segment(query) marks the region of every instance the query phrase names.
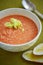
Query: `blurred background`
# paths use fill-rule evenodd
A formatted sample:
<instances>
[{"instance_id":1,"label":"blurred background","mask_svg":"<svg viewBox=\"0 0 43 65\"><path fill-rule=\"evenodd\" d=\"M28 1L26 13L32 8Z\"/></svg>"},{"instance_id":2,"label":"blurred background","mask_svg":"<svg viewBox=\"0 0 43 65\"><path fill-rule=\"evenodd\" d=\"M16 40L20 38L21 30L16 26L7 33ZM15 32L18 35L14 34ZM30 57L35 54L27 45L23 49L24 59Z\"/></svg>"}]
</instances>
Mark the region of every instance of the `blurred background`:
<instances>
[{"instance_id":1,"label":"blurred background","mask_svg":"<svg viewBox=\"0 0 43 65\"><path fill-rule=\"evenodd\" d=\"M23 8L22 4L22 0L0 0L0 10L2 10L8 8L13 8L11 7L16 8ZM29 0L31 1L35 4L37 9L43 14L43 0Z\"/></svg>"}]
</instances>

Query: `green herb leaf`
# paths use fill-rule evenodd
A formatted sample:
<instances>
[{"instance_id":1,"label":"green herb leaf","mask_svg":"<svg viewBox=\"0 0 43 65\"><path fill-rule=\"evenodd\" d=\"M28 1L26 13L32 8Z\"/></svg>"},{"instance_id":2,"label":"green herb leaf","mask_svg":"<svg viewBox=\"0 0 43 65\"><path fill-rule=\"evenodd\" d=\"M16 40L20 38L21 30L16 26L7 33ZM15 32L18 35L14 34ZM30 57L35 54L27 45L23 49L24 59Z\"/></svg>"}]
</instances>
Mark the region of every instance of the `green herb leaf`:
<instances>
[{"instance_id":1,"label":"green herb leaf","mask_svg":"<svg viewBox=\"0 0 43 65\"><path fill-rule=\"evenodd\" d=\"M4 25L9 28L12 28L13 26L10 22L6 22Z\"/></svg>"}]
</instances>

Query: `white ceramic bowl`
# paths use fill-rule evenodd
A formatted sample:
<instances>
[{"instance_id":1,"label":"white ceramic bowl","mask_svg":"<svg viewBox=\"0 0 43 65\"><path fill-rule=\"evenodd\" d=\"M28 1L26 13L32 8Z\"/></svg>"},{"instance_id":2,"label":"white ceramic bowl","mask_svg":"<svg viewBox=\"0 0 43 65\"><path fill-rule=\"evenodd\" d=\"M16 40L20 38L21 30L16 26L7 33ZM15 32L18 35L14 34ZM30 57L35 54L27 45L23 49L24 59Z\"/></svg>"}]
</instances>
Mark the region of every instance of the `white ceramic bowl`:
<instances>
[{"instance_id":1,"label":"white ceramic bowl","mask_svg":"<svg viewBox=\"0 0 43 65\"><path fill-rule=\"evenodd\" d=\"M0 11L0 19L6 16L11 15L17 14L22 15L28 17L34 21L38 28L38 33L36 37L32 40L31 41L24 44L12 45L14 44L7 44L1 41L0 43L0 47L8 51L15 52L23 51L30 48L31 46L35 44L35 43L38 39L40 35L42 28L41 22L40 21L38 17L33 13L24 9L18 8L11 8L7 9Z\"/></svg>"}]
</instances>

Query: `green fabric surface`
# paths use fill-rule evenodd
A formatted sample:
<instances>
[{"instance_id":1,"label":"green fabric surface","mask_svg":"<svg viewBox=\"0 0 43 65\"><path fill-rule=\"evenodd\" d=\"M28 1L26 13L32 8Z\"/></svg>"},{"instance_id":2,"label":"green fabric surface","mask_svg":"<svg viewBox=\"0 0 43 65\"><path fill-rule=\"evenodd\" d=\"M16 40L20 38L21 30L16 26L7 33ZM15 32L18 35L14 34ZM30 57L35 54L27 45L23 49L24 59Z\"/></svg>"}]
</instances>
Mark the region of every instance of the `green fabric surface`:
<instances>
[{"instance_id":1,"label":"green fabric surface","mask_svg":"<svg viewBox=\"0 0 43 65\"><path fill-rule=\"evenodd\" d=\"M30 62L25 60L22 58L22 53L25 51L16 53L14 52L9 52L4 50L0 48L0 65L38 65L38 64L38 63ZM23 0L0 0L0 10L2 10L8 8L23 8L21 1ZM36 7L43 15L43 0L31 0L36 6ZM38 40L34 46L29 49L32 49L38 44L43 42L43 20L41 19L40 18L42 25L42 31L40 36ZM42 65L43 65L43 64L40 64L40 62L39 65Z\"/></svg>"}]
</instances>

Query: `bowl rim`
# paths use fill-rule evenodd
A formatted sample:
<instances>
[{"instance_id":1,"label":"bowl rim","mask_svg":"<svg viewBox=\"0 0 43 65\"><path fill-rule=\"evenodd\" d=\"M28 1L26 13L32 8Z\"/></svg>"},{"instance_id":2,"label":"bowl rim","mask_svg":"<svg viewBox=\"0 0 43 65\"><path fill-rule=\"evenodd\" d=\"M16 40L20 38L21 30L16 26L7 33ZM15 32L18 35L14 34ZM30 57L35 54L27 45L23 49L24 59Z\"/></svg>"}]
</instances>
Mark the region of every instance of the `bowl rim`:
<instances>
[{"instance_id":1,"label":"bowl rim","mask_svg":"<svg viewBox=\"0 0 43 65\"><path fill-rule=\"evenodd\" d=\"M28 42L20 44L15 44L17 45L13 44L11 44L7 43L9 44L2 42L0 42L0 44L3 44L9 46L23 46L29 43L33 43L32 42L36 40L34 39L37 39L39 37L42 30L42 25L40 20L36 14L32 12L22 8L8 8L6 9L5 9L1 11L0 12L6 11L9 10L13 9L12 10L14 9L19 10L24 10L30 13L38 19L40 26L40 30L36 36L31 40Z\"/></svg>"}]
</instances>

